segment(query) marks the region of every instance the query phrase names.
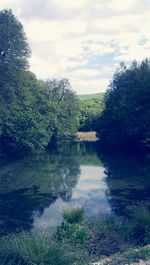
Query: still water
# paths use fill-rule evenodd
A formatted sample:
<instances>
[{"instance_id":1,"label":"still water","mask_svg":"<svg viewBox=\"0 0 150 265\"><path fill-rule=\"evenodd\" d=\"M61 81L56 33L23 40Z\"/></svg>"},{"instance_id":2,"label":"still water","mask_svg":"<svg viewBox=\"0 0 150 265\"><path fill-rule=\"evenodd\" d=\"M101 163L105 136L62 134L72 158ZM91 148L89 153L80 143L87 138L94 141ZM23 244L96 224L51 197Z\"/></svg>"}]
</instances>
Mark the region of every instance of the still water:
<instances>
[{"instance_id":1,"label":"still water","mask_svg":"<svg viewBox=\"0 0 150 265\"><path fill-rule=\"evenodd\" d=\"M125 215L129 207L138 202L150 203L150 156L144 157L138 154L138 157L132 156L108 156L100 154L96 151L95 143L75 143L71 144L61 145L53 151L26 157L15 161L0 161L0 234L25 230L26 231L43 231L48 230L58 225L62 222L62 217L63 209L66 208L80 205L84 206L85 210L87 216L105 215Z\"/></svg>"}]
</instances>

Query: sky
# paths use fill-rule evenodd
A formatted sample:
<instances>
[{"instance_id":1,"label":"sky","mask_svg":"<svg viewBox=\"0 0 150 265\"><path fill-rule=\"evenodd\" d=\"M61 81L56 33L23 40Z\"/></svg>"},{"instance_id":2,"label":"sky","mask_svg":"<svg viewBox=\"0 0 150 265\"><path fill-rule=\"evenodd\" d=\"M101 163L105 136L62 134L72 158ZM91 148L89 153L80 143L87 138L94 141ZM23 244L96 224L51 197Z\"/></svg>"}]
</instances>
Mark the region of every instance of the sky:
<instances>
[{"instance_id":1,"label":"sky","mask_svg":"<svg viewBox=\"0 0 150 265\"><path fill-rule=\"evenodd\" d=\"M114 72L121 62L125 62L128 65L135 59L139 61L150 56L150 0L0 0L0 10L7 8L11 8L24 27L32 53L30 60L30 69L36 74L37 78L42 79L69 78L73 89L79 94L84 94L104 92L113 76Z\"/></svg>"}]
</instances>

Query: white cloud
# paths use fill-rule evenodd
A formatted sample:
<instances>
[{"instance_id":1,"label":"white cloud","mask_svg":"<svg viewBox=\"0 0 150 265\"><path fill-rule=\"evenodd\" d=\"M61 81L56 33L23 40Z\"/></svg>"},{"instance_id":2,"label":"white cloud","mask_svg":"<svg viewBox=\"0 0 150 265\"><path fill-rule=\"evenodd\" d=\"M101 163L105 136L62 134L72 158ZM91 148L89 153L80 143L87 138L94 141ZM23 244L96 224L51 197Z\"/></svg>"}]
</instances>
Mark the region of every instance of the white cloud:
<instances>
[{"instance_id":1,"label":"white cloud","mask_svg":"<svg viewBox=\"0 0 150 265\"><path fill-rule=\"evenodd\" d=\"M114 0L110 1L110 8L119 12L122 11L128 10L132 8L137 1L138 0L127 0L123 1L117 0Z\"/></svg>"},{"instance_id":2,"label":"white cloud","mask_svg":"<svg viewBox=\"0 0 150 265\"><path fill-rule=\"evenodd\" d=\"M145 57L150 56L150 35L149 31L150 25L150 10L148 1L128 0L124 1L118 0L78 0L74 1L66 0L34 0L6 0L0 2L0 9L7 8L13 8L14 13L16 14L23 24L32 50L32 56L30 60L31 70L36 73L37 77L44 79L62 77L70 78L73 88L79 93L93 93L105 90L115 70L117 64L122 60L129 62L134 59L141 60Z\"/></svg>"},{"instance_id":3,"label":"white cloud","mask_svg":"<svg viewBox=\"0 0 150 265\"><path fill-rule=\"evenodd\" d=\"M106 89L109 84L109 79L101 79L87 80L74 79L70 78L71 83L72 87L78 94L82 94L95 93L105 92Z\"/></svg>"}]
</instances>

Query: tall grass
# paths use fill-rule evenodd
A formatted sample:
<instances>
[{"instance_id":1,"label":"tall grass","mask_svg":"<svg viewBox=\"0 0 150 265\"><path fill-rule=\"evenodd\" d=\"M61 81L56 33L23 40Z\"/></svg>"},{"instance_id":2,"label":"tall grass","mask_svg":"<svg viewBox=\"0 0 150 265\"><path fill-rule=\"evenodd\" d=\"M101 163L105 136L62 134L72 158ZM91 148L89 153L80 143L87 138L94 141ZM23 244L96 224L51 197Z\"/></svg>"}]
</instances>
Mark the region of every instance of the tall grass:
<instances>
[{"instance_id":1,"label":"tall grass","mask_svg":"<svg viewBox=\"0 0 150 265\"><path fill-rule=\"evenodd\" d=\"M139 224L144 227L150 228L150 205L148 205L144 203L138 203L134 205L132 205L132 206L128 208L129 215Z\"/></svg>"},{"instance_id":2,"label":"tall grass","mask_svg":"<svg viewBox=\"0 0 150 265\"><path fill-rule=\"evenodd\" d=\"M102 256L109 256L116 253L124 252L134 247L141 246L150 242L150 213L149 206L141 203L133 206L129 210L130 219L119 218L110 216L108 217L100 217L89 219L84 219L84 209L80 207L68 210L65 210L63 215L64 219L61 225L57 229L53 235L37 233L22 233L20 234L7 236L0 239L0 265L85 265L89 264L91 260L96 259Z\"/></svg>"},{"instance_id":3,"label":"tall grass","mask_svg":"<svg viewBox=\"0 0 150 265\"><path fill-rule=\"evenodd\" d=\"M83 222L84 218L84 208L82 207L74 207L76 208L69 209L65 209L63 213L63 217L65 221L71 224L81 224Z\"/></svg>"},{"instance_id":4,"label":"tall grass","mask_svg":"<svg viewBox=\"0 0 150 265\"><path fill-rule=\"evenodd\" d=\"M56 235L55 235L58 240L63 241L65 240L70 246L70 244L75 247L79 249L81 249L86 252L89 244L90 238L90 234L88 228L83 224L84 222L84 208L82 207L74 207L76 208L69 209L65 209L63 213L63 216L64 220L60 227L58 227Z\"/></svg>"},{"instance_id":5,"label":"tall grass","mask_svg":"<svg viewBox=\"0 0 150 265\"><path fill-rule=\"evenodd\" d=\"M74 250L68 245L63 242L63 244L59 243L54 240L49 236L44 234L31 234L23 233L19 235L14 235L7 237L3 238L0 242L0 255L4 257L7 257L7 259L14 257L18 259L18 265L26 264L43 265L71 265L76 264L74 265L80 264L79 261L80 254L78 251L78 253ZM17 263L13 264L13 260L11 264L11 258L9 262L9 263L4 262L1 264L6 265L16 265ZM81 262L82 260L82 255L81 257Z\"/></svg>"}]
</instances>

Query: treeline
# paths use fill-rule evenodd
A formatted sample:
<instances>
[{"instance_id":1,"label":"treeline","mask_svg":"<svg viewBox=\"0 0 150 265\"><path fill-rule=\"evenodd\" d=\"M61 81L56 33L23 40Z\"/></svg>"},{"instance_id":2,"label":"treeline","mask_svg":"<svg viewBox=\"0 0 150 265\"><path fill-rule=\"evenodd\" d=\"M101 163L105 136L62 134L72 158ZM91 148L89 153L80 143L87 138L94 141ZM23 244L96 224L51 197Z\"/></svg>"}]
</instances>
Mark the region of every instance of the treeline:
<instances>
[{"instance_id":1,"label":"treeline","mask_svg":"<svg viewBox=\"0 0 150 265\"><path fill-rule=\"evenodd\" d=\"M31 53L26 37L25 33L21 24L13 14L11 10L4 10L0 12L0 152L5 153L21 150L28 151L40 149L47 147L51 143L55 141L58 137L63 138L72 135L76 132L78 125L78 116L79 102L77 97L71 89L70 83L67 79L47 81L45 82L37 79L35 75L28 70L29 65L28 60Z\"/></svg>"},{"instance_id":2,"label":"treeline","mask_svg":"<svg viewBox=\"0 0 150 265\"><path fill-rule=\"evenodd\" d=\"M0 12L0 153L7 153L14 150L16 151L20 150L27 151L42 149L57 141L58 138L65 138L76 134L76 130L87 131L95 130L100 140L101 145L107 149L120 149L138 147L145 149L150 149L150 60L146 59L139 63L134 61L130 67L126 67L123 63L114 75L113 79L105 95L101 95L93 98L83 97L77 97L71 89L71 85L67 79L42 81L37 79L35 75L29 71L29 66L28 59L31 53L22 24L17 19L13 14L11 10L4 10Z\"/></svg>"},{"instance_id":3,"label":"treeline","mask_svg":"<svg viewBox=\"0 0 150 265\"><path fill-rule=\"evenodd\" d=\"M104 99L105 103L104 109L101 115L97 121L97 133L100 138L100 142L104 148L112 150L117 149L125 150L126 149L131 150L135 150L139 149L144 150L149 150L150 146L150 59L146 59L139 63L134 60L130 67L126 67L125 64L121 64L120 68L116 72L110 85L107 91Z\"/></svg>"},{"instance_id":4,"label":"treeline","mask_svg":"<svg viewBox=\"0 0 150 265\"><path fill-rule=\"evenodd\" d=\"M104 93L98 93L100 94L87 95L83 95L79 96L79 101L80 99L79 106L79 131L95 131L98 118L100 115L103 109L104 101Z\"/></svg>"}]
</instances>

